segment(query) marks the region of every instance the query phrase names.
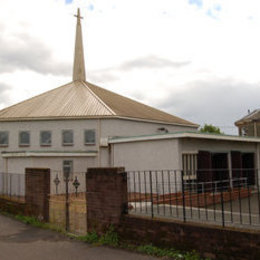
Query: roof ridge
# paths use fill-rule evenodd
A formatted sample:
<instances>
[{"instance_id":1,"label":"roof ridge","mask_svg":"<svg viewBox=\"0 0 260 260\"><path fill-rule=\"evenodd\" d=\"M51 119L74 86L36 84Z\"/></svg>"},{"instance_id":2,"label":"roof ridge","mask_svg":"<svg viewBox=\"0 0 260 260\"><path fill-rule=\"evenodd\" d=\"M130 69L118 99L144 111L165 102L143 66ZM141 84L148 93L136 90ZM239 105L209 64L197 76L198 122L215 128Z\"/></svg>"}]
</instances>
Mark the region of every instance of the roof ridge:
<instances>
[{"instance_id":1,"label":"roof ridge","mask_svg":"<svg viewBox=\"0 0 260 260\"><path fill-rule=\"evenodd\" d=\"M92 95L96 98L97 98L97 99L101 104L105 106L105 108L109 110L109 112L113 113L111 114L113 115L117 115L102 99L95 93L89 88L88 83L89 82L83 81L82 80L83 83L88 89Z\"/></svg>"},{"instance_id":2,"label":"roof ridge","mask_svg":"<svg viewBox=\"0 0 260 260\"><path fill-rule=\"evenodd\" d=\"M66 84L53 89L51 89L47 91L37 95L24 100L9 106L0 110L0 113L6 111L6 110L17 106L21 104L29 101L39 97L47 94L48 93L52 92L60 88L64 87L73 83L74 85L74 82L70 82Z\"/></svg>"}]
</instances>

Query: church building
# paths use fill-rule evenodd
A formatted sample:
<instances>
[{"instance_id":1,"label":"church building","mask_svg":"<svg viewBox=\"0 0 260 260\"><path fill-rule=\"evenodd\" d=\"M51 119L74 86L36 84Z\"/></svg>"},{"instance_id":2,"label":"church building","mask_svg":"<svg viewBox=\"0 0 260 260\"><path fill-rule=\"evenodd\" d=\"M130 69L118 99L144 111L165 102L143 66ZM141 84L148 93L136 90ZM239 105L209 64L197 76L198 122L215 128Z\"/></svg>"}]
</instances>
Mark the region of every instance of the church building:
<instances>
[{"instance_id":1,"label":"church building","mask_svg":"<svg viewBox=\"0 0 260 260\"><path fill-rule=\"evenodd\" d=\"M4 109L0 110L0 173L4 173L7 181L9 173L24 173L26 168L50 168L52 173L85 173L88 167L125 167L127 171L161 170L165 169L183 171L184 177L193 182L218 182L218 171L225 169L222 177L228 180L231 187L234 183L233 179L238 178L237 169L246 169L246 181L250 181L250 185L257 185L255 170L260 168L260 138L209 134L198 133L198 125L188 121L104 89L86 81L80 14L78 9L76 31L75 51L72 82ZM204 170L204 175L199 176Z\"/></svg>"},{"instance_id":2,"label":"church building","mask_svg":"<svg viewBox=\"0 0 260 260\"><path fill-rule=\"evenodd\" d=\"M86 81L82 36L80 11L78 10L77 19L73 78L72 82L1 110L0 115L0 172L9 173L24 173L26 167L49 168L53 171L85 172L88 167L105 167L112 166L112 156L109 141L111 137L120 137L171 133L183 131L197 131L198 125L183 119L119 95L97 86Z\"/></svg>"}]
</instances>

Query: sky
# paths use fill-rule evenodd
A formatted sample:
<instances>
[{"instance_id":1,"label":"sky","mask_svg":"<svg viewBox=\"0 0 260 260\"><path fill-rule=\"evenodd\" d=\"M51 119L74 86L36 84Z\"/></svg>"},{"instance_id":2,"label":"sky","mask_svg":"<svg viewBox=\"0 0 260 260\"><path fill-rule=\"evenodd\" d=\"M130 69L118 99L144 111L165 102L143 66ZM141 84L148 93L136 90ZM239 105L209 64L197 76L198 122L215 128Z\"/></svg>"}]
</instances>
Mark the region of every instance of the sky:
<instances>
[{"instance_id":1,"label":"sky","mask_svg":"<svg viewBox=\"0 0 260 260\"><path fill-rule=\"evenodd\" d=\"M218 126L227 134L238 134L234 122L260 106L260 2L256 0L43 0L0 0L0 108L3 108L72 81L72 73L76 19L74 15L79 6L81 9L83 34L87 81L201 125L206 123Z\"/></svg>"}]
</instances>

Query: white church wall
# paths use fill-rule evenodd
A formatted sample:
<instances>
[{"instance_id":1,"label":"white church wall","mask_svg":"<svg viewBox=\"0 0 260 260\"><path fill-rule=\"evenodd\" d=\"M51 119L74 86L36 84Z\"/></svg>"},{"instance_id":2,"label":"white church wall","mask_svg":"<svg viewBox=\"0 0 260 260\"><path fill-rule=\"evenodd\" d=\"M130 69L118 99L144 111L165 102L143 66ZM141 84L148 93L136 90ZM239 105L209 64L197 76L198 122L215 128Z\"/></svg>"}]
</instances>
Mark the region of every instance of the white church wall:
<instances>
[{"instance_id":1,"label":"white church wall","mask_svg":"<svg viewBox=\"0 0 260 260\"><path fill-rule=\"evenodd\" d=\"M56 193L56 187L53 181L57 175L60 181L59 187L58 188L58 192L61 193L65 191L65 186L64 177L62 171L63 164L63 160L73 160L73 174L71 180L74 180L76 175L80 184L78 191L84 191L85 187L85 174L88 167L95 167L96 161L95 163L96 158L92 157L84 157L78 158L72 157L68 157L52 158L48 157L46 158L11 158L5 159L8 163L8 173L17 173L23 175L25 172L25 168L51 168L51 192L52 194ZM71 190L74 186L69 185Z\"/></svg>"},{"instance_id":2,"label":"white church wall","mask_svg":"<svg viewBox=\"0 0 260 260\"><path fill-rule=\"evenodd\" d=\"M181 126L175 125L163 124L147 122L137 121L122 119L104 119L102 120L101 121L101 136L107 137L108 136L112 137L113 136L132 136L137 135L154 134L158 134L158 128L162 128L162 127L166 128L169 132L192 131L196 131L196 127Z\"/></svg>"},{"instance_id":3,"label":"white church wall","mask_svg":"<svg viewBox=\"0 0 260 260\"><path fill-rule=\"evenodd\" d=\"M162 194L162 193L177 192L181 191L181 168L180 151L179 139L171 139L169 140L158 140L142 141L127 143L118 143L112 144L112 156L113 166L120 167L124 167L128 173L128 191L131 192L146 193L145 191L151 187L152 187L152 192ZM151 175L152 183L150 187L149 171L152 171Z\"/></svg>"},{"instance_id":4,"label":"white church wall","mask_svg":"<svg viewBox=\"0 0 260 260\"><path fill-rule=\"evenodd\" d=\"M97 151L98 155L95 160L93 167L100 167L98 166L106 167L110 165L108 148L99 148L99 142L100 138L106 138L109 136L125 136L132 135L155 134L157 133L158 128L163 127L167 128L169 132L184 131L195 129L190 127L184 127L137 121L118 119L89 119L85 120L78 120L36 121L14 122L0 122L0 127L1 131L9 131L9 145L6 147L0 147L0 152L39 151L64 151L68 152L89 151ZM19 165L21 160L25 168L29 161L25 158L18 160L17 158L17 164L13 164L12 168L6 168L2 158L0 155L0 172L9 171L18 172L23 168ZM87 129L96 129L96 145L84 145L84 131ZM74 138L74 145L64 146L62 143L62 130L73 130ZM40 141L40 131L51 131L52 135L52 144L49 146L41 146ZM30 146L19 146L19 131L30 131ZM59 170L63 170L61 166L58 166ZM44 162L48 159L43 158ZM35 158L33 161L37 161Z\"/></svg>"},{"instance_id":5,"label":"white church wall","mask_svg":"<svg viewBox=\"0 0 260 260\"><path fill-rule=\"evenodd\" d=\"M0 127L1 131L9 131L9 143L8 147L0 147L0 151L30 151L34 150L49 151L55 151L59 150L66 151L75 151L98 150L98 144L94 145L84 145L84 129L96 129L97 135L98 137L98 120L90 120L68 120L46 121L39 121L17 122L0 122ZM72 129L74 133L74 144L71 146L64 146L62 143L62 130L68 130ZM40 131L45 131L43 130L48 130L52 132L52 142L51 146L40 146ZM19 146L19 131L30 131L30 146Z\"/></svg>"}]
</instances>

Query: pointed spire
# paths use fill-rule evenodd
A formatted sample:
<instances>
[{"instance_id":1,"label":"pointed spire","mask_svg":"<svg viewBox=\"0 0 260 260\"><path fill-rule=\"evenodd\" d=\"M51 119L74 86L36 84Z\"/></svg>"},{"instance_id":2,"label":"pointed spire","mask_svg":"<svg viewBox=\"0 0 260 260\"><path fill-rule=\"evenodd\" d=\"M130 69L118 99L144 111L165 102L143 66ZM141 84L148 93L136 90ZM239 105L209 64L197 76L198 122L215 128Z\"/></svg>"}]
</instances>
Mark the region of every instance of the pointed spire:
<instances>
[{"instance_id":1,"label":"pointed spire","mask_svg":"<svg viewBox=\"0 0 260 260\"><path fill-rule=\"evenodd\" d=\"M82 38L81 21L80 21L83 17L80 16L80 9L78 8L76 17L77 17L76 33L75 50L74 57L73 76L73 81L78 81L76 80L85 81L85 67L84 58L83 43Z\"/></svg>"}]
</instances>

